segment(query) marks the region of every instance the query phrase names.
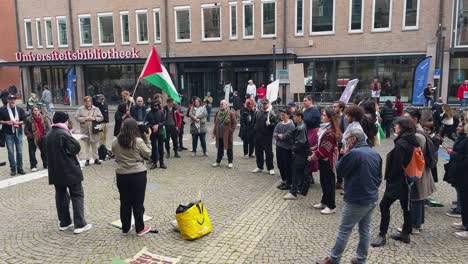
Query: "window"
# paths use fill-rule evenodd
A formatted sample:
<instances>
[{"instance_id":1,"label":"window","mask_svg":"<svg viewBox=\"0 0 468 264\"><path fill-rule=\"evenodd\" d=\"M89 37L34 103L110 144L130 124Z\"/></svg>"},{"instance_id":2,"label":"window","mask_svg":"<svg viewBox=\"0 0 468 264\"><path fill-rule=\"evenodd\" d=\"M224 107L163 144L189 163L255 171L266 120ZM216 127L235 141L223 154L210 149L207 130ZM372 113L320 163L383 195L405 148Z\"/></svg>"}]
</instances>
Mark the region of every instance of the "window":
<instances>
[{"instance_id":1,"label":"window","mask_svg":"<svg viewBox=\"0 0 468 264\"><path fill-rule=\"evenodd\" d=\"M245 1L244 3L243 1L243 36L245 39L254 38L254 18L253 13L254 9L253 2L249 1Z\"/></svg>"},{"instance_id":2,"label":"window","mask_svg":"<svg viewBox=\"0 0 468 264\"><path fill-rule=\"evenodd\" d=\"M160 9L153 9L154 28L154 42L156 43L160 43L161 41L161 32L160 15Z\"/></svg>"},{"instance_id":3,"label":"window","mask_svg":"<svg viewBox=\"0 0 468 264\"><path fill-rule=\"evenodd\" d=\"M31 19L24 19L25 37L26 44L26 48L33 48L32 32L31 29Z\"/></svg>"},{"instance_id":4,"label":"window","mask_svg":"<svg viewBox=\"0 0 468 264\"><path fill-rule=\"evenodd\" d=\"M202 18L202 40L221 40L221 13L220 4L205 4L207 5L202 5L201 9L202 15L201 20Z\"/></svg>"},{"instance_id":5,"label":"window","mask_svg":"<svg viewBox=\"0 0 468 264\"><path fill-rule=\"evenodd\" d=\"M121 41L123 45L128 44L130 44L129 24L129 20L128 11L123 11L121 12L120 13L120 17L121 35Z\"/></svg>"},{"instance_id":6,"label":"window","mask_svg":"<svg viewBox=\"0 0 468 264\"><path fill-rule=\"evenodd\" d=\"M37 45L38 48L43 48L42 33L41 29L42 29L41 19L40 18L36 18L35 25L36 23L36 29Z\"/></svg>"},{"instance_id":7,"label":"window","mask_svg":"<svg viewBox=\"0 0 468 264\"><path fill-rule=\"evenodd\" d=\"M45 18L44 17L45 26L45 30L46 44L46 48L53 48L54 45L53 42L52 25L51 18L49 17Z\"/></svg>"},{"instance_id":8,"label":"window","mask_svg":"<svg viewBox=\"0 0 468 264\"><path fill-rule=\"evenodd\" d=\"M392 6L392 0L373 0L373 8L372 27L372 31L376 32L380 32L391 31Z\"/></svg>"},{"instance_id":9,"label":"window","mask_svg":"<svg viewBox=\"0 0 468 264\"><path fill-rule=\"evenodd\" d=\"M304 0L296 0L295 3L296 4L295 9L295 35L298 36L303 36L304 34L304 18L303 20L304 14Z\"/></svg>"},{"instance_id":10,"label":"window","mask_svg":"<svg viewBox=\"0 0 468 264\"><path fill-rule=\"evenodd\" d=\"M363 17L364 9L363 0L350 0L350 4L349 11L350 12L349 17L349 32L352 33L362 33L363 31Z\"/></svg>"},{"instance_id":11,"label":"window","mask_svg":"<svg viewBox=\"0 0 468 264\"><path fill-rule=\"evenodd\" d=\"M79 15L78 18L79 27L80 35L80 46L90 46L92 45L92 41L91 22L91 16L88 14L84 15Z\"/></svg>"},{"instance_id":12,"label":"window","mask_svg":"<svg viewBox=\"0 0 468 264\"><path fill-rule=\"evenodd\" d=\"M262 0L262 7L261 11L262 23L262 37L276 37L276 1L274 0Z\"/></svg>"},{"instance_id":13,"label":"window","mask_svg":"<svg viewBox=\"0 0 468 264\"><path fill-rule=\"evenodd\" d=\"M334 32L335 3L335 0L311 0L311 22L310 33L313 35L320 35L333 34Z\"/></svg>"},{"instance_id":14,"label":"window","mask_svg":"<svg viewBox=\"0 0 468 264\"><path fill-rule=\"evenodd\" d=\"M113 14L111 13L100 13L102 14L97 14L98 18L99 44L102 45L113 45L115 44L114 40L113 19Z\"/></svg>"},{"instance_id":15,"label":"window","mask_svg":"<svg viewBox=\"0 0 468 264\"><path fill-rule=\"evenodd\" d=\"M137 43L140 44L145 44L149 42L148 35L148 23L147 10L137 10L136 12L136 16L137 36Z\"/></svg>"},{"instance_id":16,"label":"window","mask_svg":"<svg viewBox=\"0 0 468 264\"><path fill-rule=\"evenodd\" d=\"M404 10L403 23L403 30L417 30L419 27L419 0L405 0Z\"/></svg>"},{"instance_id":17,"label":"window","mask_svg":"<svg viewBox=\"0 0 468 264\"><path fill-rule=\"evenodd\" d=\"M457 11L456 20L457 18L455 32L456 32L455 39L455 45L458 47L464 46L468 46L468 26L466 22L467 20L468 22L468 0L457 0Z\"/></svg>"},{"instance_id":18,"label":"window","mask_svg":"<svg viewBox=\"0 0 468 264\"><path fill-rule=\"evenodd\" d=\"M175 15L176 41L179 42L190 42L191 40L191 14L190 7L188 6L183 6L179 7L175 7Z\"/></svg>"},{"instance_id":19,"label":"window","mask_svg":"<svg viewBox=\"0 0 468 264\"><path fill-rule=\"evenodd\" d=\"M60 47L68 47L67 34L66 16L60 16L60 17L56 17L57 21L57 27L58 45Z\"/></svg>"},{"instance_id":20,"label":"window","mask_svg":"<svg viewBox=\"0 0 468 264\"><path fill-rule=\"evenodd\" d=\"M230 39L237 39L237 5L235 2L229 4L230 14Z\"/></svg>"}]
</instances>

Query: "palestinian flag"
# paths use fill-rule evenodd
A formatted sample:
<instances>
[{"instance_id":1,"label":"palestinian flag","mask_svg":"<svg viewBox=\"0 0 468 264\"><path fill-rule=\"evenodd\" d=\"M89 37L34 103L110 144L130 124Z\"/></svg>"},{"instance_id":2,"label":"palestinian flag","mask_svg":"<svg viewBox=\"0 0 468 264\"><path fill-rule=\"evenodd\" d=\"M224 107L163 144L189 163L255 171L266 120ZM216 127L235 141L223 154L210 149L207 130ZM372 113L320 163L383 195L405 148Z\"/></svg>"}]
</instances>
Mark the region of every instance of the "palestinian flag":
<instances>
[{"instance_id":1,"label":"palestinian flag","mask_svg":"<svg viewBox=\"0 0 468 264\"><path fill-rule=\"evenodd\" d=\"M174 99L175 101L180 103L180 98L176 89L174 85L166 68L162 65L157 52L154 46L153 46L149 55L139 78L140 80L143 79L156 86L166 93L170 97Z\"/></svg>"}]
</instances>

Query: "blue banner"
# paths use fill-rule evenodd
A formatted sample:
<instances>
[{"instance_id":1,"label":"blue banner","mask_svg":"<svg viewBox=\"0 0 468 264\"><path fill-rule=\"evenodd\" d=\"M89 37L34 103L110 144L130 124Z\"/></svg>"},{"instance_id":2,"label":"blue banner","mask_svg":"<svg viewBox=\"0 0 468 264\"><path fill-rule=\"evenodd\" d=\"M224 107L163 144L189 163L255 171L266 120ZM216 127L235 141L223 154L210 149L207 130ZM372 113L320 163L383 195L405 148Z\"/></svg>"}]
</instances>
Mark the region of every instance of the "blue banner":
<instances>
[{"instance_id":1,"label":"blue banner","mask_svg":"<svg viewBox=\"0 0 468 264\"><path fill-rule=\"evenodd\" d=\"M75 80L76 82L75 68L73 67L71 67L68 72L67 79L67 94L70 105L72 105L73 100L74 102L75 88Z\"/></svg>"},{"instance_id":2,"label":"blue banner","mask_svg":"<svg viewBox=\"0 0 468 264\"><path fill-rule=\"evenodd\" d=\"M425 101L424 94L424 90L427 86L430 67L430 65L432 57L428 57L423 60L419 62L414 71L413 82L413 91L412 104L415 105L424 105Z\"/></svg>"}]
</instances>

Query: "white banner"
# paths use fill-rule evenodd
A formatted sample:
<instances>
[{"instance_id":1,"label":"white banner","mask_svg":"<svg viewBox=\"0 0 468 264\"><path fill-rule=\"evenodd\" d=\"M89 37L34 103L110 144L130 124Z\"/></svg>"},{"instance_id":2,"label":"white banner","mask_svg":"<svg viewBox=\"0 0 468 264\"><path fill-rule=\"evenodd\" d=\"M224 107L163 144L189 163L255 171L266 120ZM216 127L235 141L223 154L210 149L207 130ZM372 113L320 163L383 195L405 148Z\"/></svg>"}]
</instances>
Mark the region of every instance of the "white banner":
<instances>
[{"instance_id":1,"label":"white banner","mask_svg":"<svg viewBox=\"0 0 468 264\"><path fill-rule=\"evenodd\" d=\"M353 93L355 88L357 85L359 81L359 79L354 79L350 81L349 81L346 87L341 96L339 101L341 101L345 103L346 104L348 103Z\"/></svg>"},{"instance_id":2,"label":"white banner","mask_svg":"<svg viewBox=\"0 0 468 264\"><path fill-rule=\"evenodd\" d=\"M278 99L279 87L279 80L277 80L267 85L267 90L266 97L269 101L271 103L277 100Z\"/></svg>"}]
</instances>

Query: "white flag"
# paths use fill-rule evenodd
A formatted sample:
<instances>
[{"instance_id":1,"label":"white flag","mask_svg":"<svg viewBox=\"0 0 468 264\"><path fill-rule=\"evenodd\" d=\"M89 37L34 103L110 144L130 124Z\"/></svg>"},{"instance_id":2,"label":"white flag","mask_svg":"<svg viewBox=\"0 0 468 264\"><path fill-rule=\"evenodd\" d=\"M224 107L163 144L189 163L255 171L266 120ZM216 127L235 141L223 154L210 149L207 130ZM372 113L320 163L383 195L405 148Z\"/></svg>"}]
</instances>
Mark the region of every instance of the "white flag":
<instances>
[{"instance_id":1,"label":"white flag","mask_svg":"<svg viewBox=\"0 0 468 264\"><path fill-rule=\"evenodd\" d=\"M279 80L277 80L267 85L267 90L266 97L269 101L271 103L277 100L278 99L279 87Z\"/></svg>"}]
</instances>

